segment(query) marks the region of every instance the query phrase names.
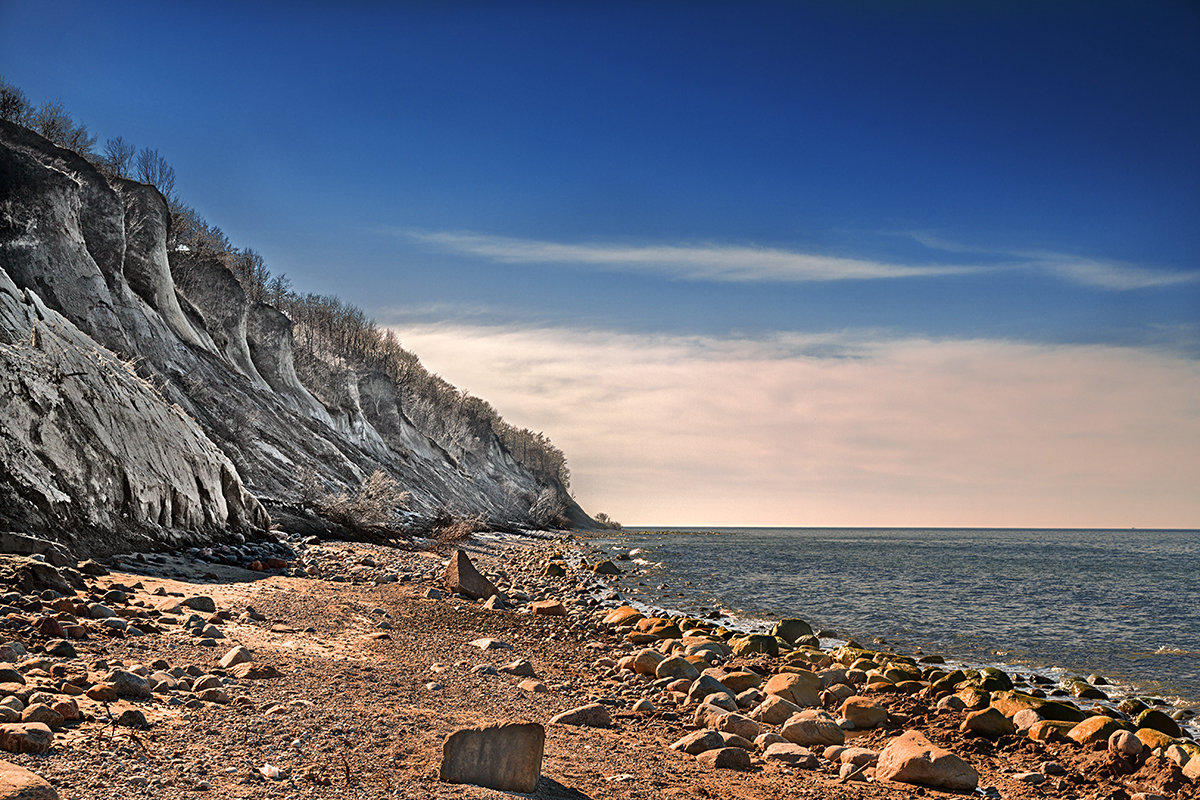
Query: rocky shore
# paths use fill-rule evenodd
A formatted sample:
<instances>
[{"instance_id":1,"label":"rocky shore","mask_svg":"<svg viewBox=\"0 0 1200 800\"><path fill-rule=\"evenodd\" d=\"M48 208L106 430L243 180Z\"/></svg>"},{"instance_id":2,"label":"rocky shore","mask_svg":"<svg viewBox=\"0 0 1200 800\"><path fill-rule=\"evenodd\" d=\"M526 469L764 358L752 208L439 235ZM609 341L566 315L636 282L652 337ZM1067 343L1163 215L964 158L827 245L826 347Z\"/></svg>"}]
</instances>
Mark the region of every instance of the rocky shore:
<instances>
[{"instance_id":1,"label":"rocky shore","mask_svg":"<svg viewBox=\"0 0 1200 800\"><path fill-rule=\"evenodd\" d=\"M975 795L996 798L1200 798L1200 748L1164 709L1084 701L1102 688L1045 686L1034 676L951 668L937 656L872 650L851 643L828 649L803 620L783 620L768 634L741 634L709 620L649 616L622 602L625 564L608 562L580 541L503 536L471 542L461 551L325 542L281 534L280 539L68 565L44 555L0 557L0 794L0 798L281 797L503 797L525 794L541 798L900 798Z\"/></svg>"}]
</instances>

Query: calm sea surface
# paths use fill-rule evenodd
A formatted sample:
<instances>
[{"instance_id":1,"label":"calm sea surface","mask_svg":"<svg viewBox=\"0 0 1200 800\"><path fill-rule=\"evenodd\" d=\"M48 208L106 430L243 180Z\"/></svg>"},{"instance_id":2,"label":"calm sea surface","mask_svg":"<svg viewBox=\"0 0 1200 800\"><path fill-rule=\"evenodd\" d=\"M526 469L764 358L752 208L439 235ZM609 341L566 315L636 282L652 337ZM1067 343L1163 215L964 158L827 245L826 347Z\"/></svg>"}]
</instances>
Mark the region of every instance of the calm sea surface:
<instances>
[{"instance_id":1,"label":"calm sea surface","mask_svg":"<svg viewBox=\"0 0 1200 800\"><path fill-rule=\"evenodd\" d=\"M613 553L641 548L639 574L623 583L642 593L636 599L683 612L722 608L750 623L793 615L867 645L878 636L902 651L918 647L967 662L1015 665L1042 670L1064 669L1087 675L1094 672L1144 693L1173 697L1187 705L1200 704L1200 531L1122 530L878 529L747 529L625 531L592 541Z\"/></svg>"}]
</instances>

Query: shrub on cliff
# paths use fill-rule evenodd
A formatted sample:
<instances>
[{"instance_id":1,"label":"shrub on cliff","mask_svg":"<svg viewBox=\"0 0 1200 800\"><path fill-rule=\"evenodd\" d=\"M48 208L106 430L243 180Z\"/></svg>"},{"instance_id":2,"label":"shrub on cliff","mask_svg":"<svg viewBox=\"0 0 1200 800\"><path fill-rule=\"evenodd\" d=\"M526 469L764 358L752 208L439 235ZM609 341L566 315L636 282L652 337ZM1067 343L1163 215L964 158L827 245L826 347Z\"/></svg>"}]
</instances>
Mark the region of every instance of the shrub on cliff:
<instances>
[{"instance_id":1,"label":"shrub on cliff","mask_svg":"<svg viewBox=\"0 0 1200 800\"><path fill-rule=\"evenodd\" d=\"M301 476L304 487L303 503L327 519L351 528L364 529L396 526L401 521L397 512L408 509L410 494L402 489L396 480L378 469L353 492L343 490L337 493L331 493L325 490L314 473L308 476Z\"/></svg>"}]
</instances>

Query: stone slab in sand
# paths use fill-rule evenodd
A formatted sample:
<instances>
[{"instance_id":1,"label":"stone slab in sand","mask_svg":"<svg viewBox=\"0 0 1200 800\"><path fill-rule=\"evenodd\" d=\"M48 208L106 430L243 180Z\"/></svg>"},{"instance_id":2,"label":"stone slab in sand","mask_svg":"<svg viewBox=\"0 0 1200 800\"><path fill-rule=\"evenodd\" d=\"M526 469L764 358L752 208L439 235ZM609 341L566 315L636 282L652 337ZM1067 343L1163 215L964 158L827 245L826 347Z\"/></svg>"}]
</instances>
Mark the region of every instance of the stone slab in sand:
<instances>
[{"instance_id":1,"label":"stone slab in sand","mask_svg":"<svg viewBox=\"0 0 1200 800\"><path fill-rule=\"evenodd\" d=\"M545 728L540 724L528 722L500 723L457 730L445 740L439 778L445 782L477 785L504 791L530 793L534 792L540 775L545 741Z\"/></svg>"}]
</instances>

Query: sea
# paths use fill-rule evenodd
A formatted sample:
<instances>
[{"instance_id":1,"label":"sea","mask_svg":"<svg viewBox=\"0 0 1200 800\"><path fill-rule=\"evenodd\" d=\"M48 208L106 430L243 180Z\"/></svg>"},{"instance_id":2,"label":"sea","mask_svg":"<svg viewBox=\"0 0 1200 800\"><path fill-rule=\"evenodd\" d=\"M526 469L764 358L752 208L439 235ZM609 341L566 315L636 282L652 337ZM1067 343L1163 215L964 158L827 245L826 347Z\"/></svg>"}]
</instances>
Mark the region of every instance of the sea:
<instances>
[{"instance_id":1,"label":"sea","mask_svg":"<svg viewBox=\"0 0 1200 800\"><path fill-rule=\"evenodd\" d=\"M1200 706L1200 530L719 528L706 530L665 529L607 532L589 542L616 556L630 556L623 566L636 571L620 583L627 597L648 606L695 615L724 612L723 624L749 630L763 629L779 618L798 617L842 640L852 638L864 646L942 655L964 665L989 665L1061 680L1065 675L1102 676L1112 696L1157 696L1183 708Z\"/></svg>"}]
</instances>

